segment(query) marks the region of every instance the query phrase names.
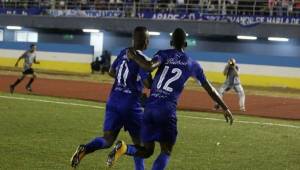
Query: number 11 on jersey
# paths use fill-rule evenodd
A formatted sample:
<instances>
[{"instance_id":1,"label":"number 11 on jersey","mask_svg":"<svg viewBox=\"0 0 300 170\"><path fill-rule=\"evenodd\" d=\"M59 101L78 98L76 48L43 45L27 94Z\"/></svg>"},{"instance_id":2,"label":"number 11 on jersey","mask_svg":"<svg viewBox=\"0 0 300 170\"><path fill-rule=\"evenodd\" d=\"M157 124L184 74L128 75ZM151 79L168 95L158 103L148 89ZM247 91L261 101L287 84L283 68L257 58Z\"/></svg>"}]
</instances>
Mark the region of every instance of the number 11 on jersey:
<instances>
[{"instance_id":1,"label":"number 11 on jersey","mask_svg":"<svg viewBox=\"0 0 300 170\"><path fill-rule=\"evenodd\" d=\"M125 87L128 85L126 83L129 71L128 66L126 60L123 60L121 65L118 71L117 80L119 85L121 85Z\"/></svg>"}]
</instances>

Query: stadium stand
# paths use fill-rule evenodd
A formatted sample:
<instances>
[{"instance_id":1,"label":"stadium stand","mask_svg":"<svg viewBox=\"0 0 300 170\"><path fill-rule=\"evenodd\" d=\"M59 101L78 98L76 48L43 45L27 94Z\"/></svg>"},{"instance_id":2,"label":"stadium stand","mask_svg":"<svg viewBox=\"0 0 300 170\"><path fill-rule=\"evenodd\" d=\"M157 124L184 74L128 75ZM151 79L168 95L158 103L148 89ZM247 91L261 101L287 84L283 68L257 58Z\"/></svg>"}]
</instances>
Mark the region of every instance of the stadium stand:
<instances>
[{"instance_id":1,"label":"stadium stand","mask_svg":"<svg viewBox=\"0 0 300 170\"><path fill-rule=\"evenodd\" d=\"M138 17L140 12L150 11L153 12L178 13L188 13L197 12L201 14L220 15L236 15L259 16L290 16L299 17L300 11L300 0L145 0L141 1L125 0L124 1L120 0L1 0L0 5L0 13L15 14L28 14L26 13L12 13L6 12L7 10L36 9L40 9L40 13L35 13L33 14L45 15L53 14L53 10L66 10L64 11L73 10L81 11L83 10L96 11L100 10L112 13L118 11L121 15L114 15L112 16L125 17ZM80 16L80 11L75 14Z\"/></svg>"}]
</instances>

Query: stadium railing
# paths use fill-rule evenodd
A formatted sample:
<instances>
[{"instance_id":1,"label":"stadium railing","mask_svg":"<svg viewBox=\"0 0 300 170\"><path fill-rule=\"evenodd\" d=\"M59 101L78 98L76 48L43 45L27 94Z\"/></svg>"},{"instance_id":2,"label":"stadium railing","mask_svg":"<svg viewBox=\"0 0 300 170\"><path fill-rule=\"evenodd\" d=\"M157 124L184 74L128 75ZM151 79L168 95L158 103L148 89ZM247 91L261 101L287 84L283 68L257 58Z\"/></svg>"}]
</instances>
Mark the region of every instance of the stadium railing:
<instances>
[{"instance_id":1,"label":"stadium railing","mask_svg":"<svg viewBox=\"0 0 300 170\"><path fill-rule=\"evenodd\" d=\"M154 2L148 1L140 1L138 2L130 0L108 0L110 1L104 0L0 0L0 12L3 14L4 9L24 9L39 8L45 10L74 10L115 11L122 13L121 17L138 17L138 13L142 11L160 12L167 13L184 13L197 12L202 14L217 15L236 15L259 16L293 16L300 17L300 0L283 0L279 1L275 0L272 1L268 0L184 0L179 0L175 1L171 0L159 0ZM43 15L47 15L47 11L40 14Z\"/></svg>"}]
</instances>

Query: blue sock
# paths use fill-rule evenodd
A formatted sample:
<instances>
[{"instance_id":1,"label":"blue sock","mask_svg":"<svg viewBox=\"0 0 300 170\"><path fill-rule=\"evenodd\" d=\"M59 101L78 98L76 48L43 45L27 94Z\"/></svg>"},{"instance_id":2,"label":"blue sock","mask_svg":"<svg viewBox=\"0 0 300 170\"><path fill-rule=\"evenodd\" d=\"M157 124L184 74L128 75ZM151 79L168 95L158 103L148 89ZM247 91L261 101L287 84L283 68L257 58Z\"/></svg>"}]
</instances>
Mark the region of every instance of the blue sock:
<instances>
[{"instance_id":1,"label":"blue sock","mask_svg":"<svg viewBox=\"0 0 300 170\"><path fill-rule=\"evenodd\" d=\"M144 170L144 159L139 157L134 157L135 169L136 170Z\"/></svg>"},{"instance_id":2,"label":"blue sock","mask_svg":"<svg viewBox=\"0 0 300 170\"><path fill-rule=\"evenodd\" d=\"M96 137L96 138L92 140L92 141L85 145L85 153L87 154L95 151L100 149L107 148L108 146L108 145L105 139L101 137Z\"/></svg>"},{"instance_id":3,"label":"blue sock","mask_svg":"<svg viewBox=\"0 0 300 170\"><path fill-rule=\"evenodd\" d=\"M127 145L127 148L126 155L133 156L135 155L138 149L137 150L136 146L132 145Z\"/></svg>"},{"instance_id":4,"label":"blue sock","mask_svg":"<svg viewBox=\"0 0 300 170\"><path fill-rule=\"evenodd\" d=\"M152 169L153 170L164 170L166 167L168 163L169 159L170 156L164 153L161 153L157 158L154 163Z\"/></svg>"}]
</instances>

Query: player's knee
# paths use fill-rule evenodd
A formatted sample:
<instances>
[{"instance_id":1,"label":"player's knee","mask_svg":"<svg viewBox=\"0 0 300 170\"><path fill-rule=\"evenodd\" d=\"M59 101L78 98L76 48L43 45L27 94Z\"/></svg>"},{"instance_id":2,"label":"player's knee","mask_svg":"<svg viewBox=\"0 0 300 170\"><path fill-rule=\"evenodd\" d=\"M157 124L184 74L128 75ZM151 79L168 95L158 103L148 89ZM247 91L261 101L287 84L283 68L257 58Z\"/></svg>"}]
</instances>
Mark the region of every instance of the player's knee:
<instances>
[{"instance_id":1,"label":"player's knee","mask_svg":"<svg viewBox=\"0 0 300 170\"><path fill-rule=\"evenodd\" d=\"M161 148L161 152L162 154L166 154L166 155L170 156L172 151L172 146L168 146L170 147L163 147Z\"/></svg>"},{"instance_id":2,"label":"player's knee","mask_svg":"<svg viewBox=\"0 0 300 170\"><path fill-rule=\"evenodd\" d=\"M165 154L166 155L171 156L171 151L169 150L163 150L162 149L161 154Z\"/></svg>"},{"instance_id":3,"label":"player's knee","mask_svg":"<svg viewBox=\"0 0 300 170\"><path fill-rule=\"evenodd\" d=\"M148 158L152 156L154 152L154 149L147 149L144 154L144 158Z\"/></svg>"},{"instance_id":4,"label":"player's knee","mask_svg":"<svg viewBox=\"0 0 300 170\"><path fill-rule=\"evenodd\" d=\"M104 136L103 138L105 139L106 143L105 148L109 148L113 146L115 140L111 137Z\"/></svg>"},{"instance_id":5,"label":"player's knee","mask_svg":"<svg viewBox=\"0 0 300 170\"><path fill-rule=\"evenodd\" d=\"M242 92L239 92L238 95L242 98L246 97L244 96L246 95Z\"/></svg>"},{"instance_id":6,"label":"player's knee","mask_svg":"<svg viewBox=\"0 0 300 170\"><path fill-rule=\"evenodd\" d=\"M141 147L136 145L137 148L139 148L139 151L137 155L140 157L147 158L151 157L152 156L154 152L154 148L150 147L149 148Z\"/></svg>"},{"instance_id":7,"label":"player's knee","mask_svg":"<svg viewBox=\"0 0 300 170\"><path fill-rule=\"evenodd\" d=\"M106 141L106 145L105 148L109 148L113 146L114 142L115 141L111 139L107 139Z\"/></svg>"}]
</instances>

